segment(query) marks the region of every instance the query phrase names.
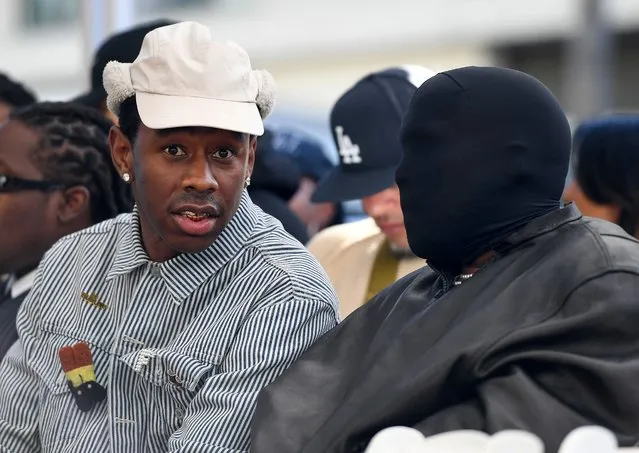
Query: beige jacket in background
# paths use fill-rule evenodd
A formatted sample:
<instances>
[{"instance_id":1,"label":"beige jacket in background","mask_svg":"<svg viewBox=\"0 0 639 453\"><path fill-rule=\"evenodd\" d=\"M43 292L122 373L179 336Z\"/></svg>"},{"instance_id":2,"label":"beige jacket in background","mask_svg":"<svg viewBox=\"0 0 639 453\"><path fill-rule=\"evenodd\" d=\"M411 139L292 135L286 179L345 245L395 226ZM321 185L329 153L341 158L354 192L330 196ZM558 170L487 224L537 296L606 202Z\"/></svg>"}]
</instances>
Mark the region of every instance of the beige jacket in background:
<instances>
[{"instance_id":1,"label":"beige jacket in background","mask_svg":"<svg viewBox=\"0 0 639 453\"><path fill-rule=\"evenodd\" d=\"M363 220L334 226L323 230L313 237L308 246L309 251L316 257L327 273L334 287L338 297L340 313L342 320L355 310L367 302L366 297L371 271L380 246L383 244L385 237L372 218L368 218ZM397 275L398 279L424 266L425 260L416 257L402 259L399 264Z\"/></svg>"}]
</instances>

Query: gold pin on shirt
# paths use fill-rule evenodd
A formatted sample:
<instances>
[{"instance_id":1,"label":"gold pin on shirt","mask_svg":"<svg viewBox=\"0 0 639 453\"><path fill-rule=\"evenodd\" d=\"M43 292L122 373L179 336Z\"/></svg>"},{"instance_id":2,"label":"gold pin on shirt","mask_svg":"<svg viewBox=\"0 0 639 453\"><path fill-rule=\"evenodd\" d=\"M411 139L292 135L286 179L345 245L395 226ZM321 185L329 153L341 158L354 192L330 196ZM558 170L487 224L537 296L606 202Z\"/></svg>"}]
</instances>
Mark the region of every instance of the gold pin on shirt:
<instances>
[{"instance_id":1,"label":"gold pin on shirt","mask_svg":"<svg viewBox=\"0 0 639 453\"><path fill-rule=\"evenodd\" d=\"M98 297L96 293L92 293L82 292L81 294L81 298L86 302L91 305L99 309L106 309L109 307L104 303L100 301L99 301Z\"/></svg>"}]
</instances>

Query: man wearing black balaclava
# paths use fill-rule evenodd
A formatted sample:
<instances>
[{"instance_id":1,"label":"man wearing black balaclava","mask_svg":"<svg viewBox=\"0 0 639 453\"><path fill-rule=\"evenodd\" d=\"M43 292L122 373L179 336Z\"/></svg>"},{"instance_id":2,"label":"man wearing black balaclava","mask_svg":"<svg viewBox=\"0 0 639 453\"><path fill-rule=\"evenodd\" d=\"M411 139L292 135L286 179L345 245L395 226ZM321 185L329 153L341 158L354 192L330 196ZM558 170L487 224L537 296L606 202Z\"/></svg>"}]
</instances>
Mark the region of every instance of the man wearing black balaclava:
<instances>
[{"instance_id":1,"label":"man wearing black balaclava","mask_svg":"<svg viewBox=\"0 0 639 453\"><path fill-rule=\"evenodd\" d=\"M431 265L448 276L455 276L462 272L462 266L470 264L508 235L535 219L559 208L569 161L571 134L567 119L555 99L540 82L521 72L475 67L438 75L431 83L422 87L405 116L402 133L403 160L396 174L411 247L419 256L426 257Z\"/></svg>"},{"instance_id":2,"label":"man wearing black balaclava","mask_svg":"<svg viewBox=\"0 0 639 453\"><path fill-rule=\"evenodd\" d=\"M555 98L540 82L525 74L507 69L468 67L441 73L425 82L414 95L400 131L404 157L396 173L411 250L431 264L388 287L327 334L260 395L253 424L252 452L325 453L363 452L373 435L388 426L412 426L427 435L458 429L474 429L492 433L507 429L526 429L544 440L547 452L556 452L564 436L579 426L597 424L612 429L623 446L639 441L639 302L639 244L610 222L584 218L573 205L562 207L560 201L569 159L571 135L567 120Z\"/></svg>"}]
</instances>

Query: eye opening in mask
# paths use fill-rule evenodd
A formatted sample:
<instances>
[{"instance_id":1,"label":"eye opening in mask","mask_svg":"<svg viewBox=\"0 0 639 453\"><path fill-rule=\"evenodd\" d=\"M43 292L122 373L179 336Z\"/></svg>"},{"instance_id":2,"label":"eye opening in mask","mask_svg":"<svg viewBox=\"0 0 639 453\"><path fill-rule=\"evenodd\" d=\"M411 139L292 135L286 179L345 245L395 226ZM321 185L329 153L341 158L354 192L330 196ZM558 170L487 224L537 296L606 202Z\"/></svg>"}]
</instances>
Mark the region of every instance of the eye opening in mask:
<instances>
[{"instance_id":1,"label":"eye opening in mask","mask_svg":"<svg viewBox=\"0 0 639 453\"><path fill-rule=\"evenodd\" d=\"M0 193L9 193L32 190L46 192L50 192L68 187L68 184L54 181L27 179L0 173Z\"/></svg>"}]
</instances>

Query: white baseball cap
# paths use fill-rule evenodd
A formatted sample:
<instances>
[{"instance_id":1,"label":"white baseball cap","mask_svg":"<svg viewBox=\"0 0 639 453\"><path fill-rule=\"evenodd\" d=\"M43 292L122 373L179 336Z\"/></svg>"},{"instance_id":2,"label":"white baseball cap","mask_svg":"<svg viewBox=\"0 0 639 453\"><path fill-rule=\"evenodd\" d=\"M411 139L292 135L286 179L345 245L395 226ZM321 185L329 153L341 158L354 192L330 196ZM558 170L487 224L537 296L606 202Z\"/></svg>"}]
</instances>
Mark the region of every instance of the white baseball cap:
<instances>
[{"instance_id":1,"label":"white baseball cap","mask_svg":"<svg viewBox=\"0 0 639 453\"><path fill-rule=\"evenodd\" d=\"M139 55L133 63L109 62L104 69L103 81L107 96L107 108L118 116L121 103L131 96L135 96L139 115L143 124L152 129L201 126L227 130L260 136L264 133L263 121L273 109L276 95L275 84L272 77L267 71L253 70L247 53L237 43L216 41L212 39L209 28L196 22L183 22L154 29L145 36Z\"/></svg>"}]
</instances>

